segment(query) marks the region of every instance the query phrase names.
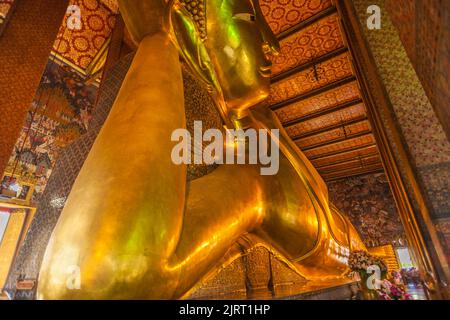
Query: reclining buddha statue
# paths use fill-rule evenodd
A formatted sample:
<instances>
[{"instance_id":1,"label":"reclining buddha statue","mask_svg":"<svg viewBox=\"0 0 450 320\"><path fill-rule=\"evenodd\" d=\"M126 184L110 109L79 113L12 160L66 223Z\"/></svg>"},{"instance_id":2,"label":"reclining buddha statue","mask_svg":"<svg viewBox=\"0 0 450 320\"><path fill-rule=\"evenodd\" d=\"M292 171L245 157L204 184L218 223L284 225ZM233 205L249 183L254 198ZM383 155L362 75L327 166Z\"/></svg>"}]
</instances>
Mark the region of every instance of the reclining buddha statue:
<instances>
[{"instance_id":1,"label":"reclining buddha statue","mask_svg":"<svg viewBox=\"0 0 450 320\"><path fill-rule=\"evenodd\" d=\"M250 234L279 254L301 275L310 281L341 278L347 271L347 257L351 251L364 249L364 245L350 222L329 203L326 185L311 163L290 139L273 113L263 102L269 96L271 57L279 51L279 44L264 19L257 0L120 0L120 9L128 29L138 49L109 115L96 140L75 182L47 247L38 282L38 299L176 299L185 297L193 287L220 268L229 249L242 237ZM261 176L259 164L222 164L206 175L191 181L186 180L186 165L173 163L171 154L174 143L171 139L172 131L186 127L180 58L209 90L226 128L279 129L280 135L275 141L280 150L278 174ZM80 285L75 288L68 285L69 270L76 270Z\"/></svg>"}]
</instances>

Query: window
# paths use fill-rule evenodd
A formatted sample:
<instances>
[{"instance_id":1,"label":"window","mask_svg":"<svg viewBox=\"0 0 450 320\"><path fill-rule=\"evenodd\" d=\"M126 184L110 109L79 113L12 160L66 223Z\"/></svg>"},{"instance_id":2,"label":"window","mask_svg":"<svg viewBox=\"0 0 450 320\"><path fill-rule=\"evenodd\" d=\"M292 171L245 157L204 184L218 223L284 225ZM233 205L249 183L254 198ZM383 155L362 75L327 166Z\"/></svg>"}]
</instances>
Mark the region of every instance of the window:
<instances>
[{"instance_id":1,"label":"window","mask_svg":"<svg viewBox=\"0 0 450 320\"><path fill-rule=\"evenodd\" d=\"M397 256L402 268L409 268L414 267L409 253L408 248L404 247L405 248L397 248L396 250L397 252Z\"/></svg>"},{"instance_id":2,"label":"window","mask_svg":"<svg viewBox=\"0 0 450 320\"><path fill-rule=\"evenodd\" d=\"M0 211L0 245L7 227L10 214L8 211Z\"/></svg>"}]
</instances>

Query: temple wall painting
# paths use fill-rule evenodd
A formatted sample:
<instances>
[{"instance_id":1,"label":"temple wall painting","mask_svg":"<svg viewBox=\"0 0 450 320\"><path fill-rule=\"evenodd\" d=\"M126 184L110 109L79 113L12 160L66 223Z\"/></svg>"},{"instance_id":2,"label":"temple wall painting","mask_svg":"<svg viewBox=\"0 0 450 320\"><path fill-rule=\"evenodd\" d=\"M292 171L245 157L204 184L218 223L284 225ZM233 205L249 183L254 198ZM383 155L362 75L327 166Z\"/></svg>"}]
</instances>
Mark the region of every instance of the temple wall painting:
<instances>
[{"instance_id":1,"label":"temple wall painting","mask_svg":"<svg viewBox=\"0 0 450 320\"><path fill-rule=\"evenodd\" d=\"M36 280L39 274L40 266L52 232L56 224L75 180L102 126L108 115L130 65L134 55L130 54L122 59L106 72L99 94L98 101L92 116L87 132L59 151L59 155L45 189L41 197L35 216L28 230L23 244L18 251L17 256L12 266L6 286L13 297L16 289L16 282L22 277Z\"/></svg>"},{"instance_id":2,"label":"temple wall painting","mask_svg":"<svg viewBox=\"0 0 450 320\"><path fill-rule=\"evenodd\" d=\"M450 139L450 108L448 108L448 102L450 99L450 91L449 72L450 66L449 49L450 27L450 1L408 0L388 0L386 4L386 9L394 25L399 31L400 38L421 82L428 97L449 139Z\"/></svg>"},{"instance_id":3,"label":"temple wall painting","mask_svg":"<svg viewBox=\"0 0 450 320\"><path fill-rule=\"evenodd\" d=\"M21 200L30 200L35 206L45 187L53 166L61 149L87 131L87 126L91 116L95 101L97 91L97 87L91 84L86 84L84 79L67 66L59 65L50 59L42 78L41 83L29 111L21 132L8 163L2 183L2 197L7 196L6 192L7 184L17 184L16 189L8 187L17 191L17 197ZM26 193L26 189L34 188L34 193L31 195Z\"/></svg>"},{"instance_id":4,"label":"temple wall painting","mask_svg":"<svg viewBox=\"0 0 450 320\"><path fill-rule=\"evenodd\" d=\"M53 46L52 54L49 59L23 126L0 182L0 200L8 200L12 199L16 202L27 205L37 206L39 199L45 187L60 150L86 132L96 98L99 77L101 76L102 66L106 57L109 38L114 27L118 9L116 1L84 0L71 0L67 11ZM73 13L70 8L79 8L81 22L80 29L74 29L68 26L68 20ZM12 0L0 0L0 4L4 2L12 2Z\"/></svg>"},{"instance_id":5,"label":"temple wall painting","mask_svg":"<svg viewBox=\"0 0 450 320\"><path fill-rule=\"evenodd\" d=\"M450 263L450 235L449 231L450 217L449 183L450 173L450 143L431 103L423 87L400 38L403 34L399 34L389 15L400 2L390 2L386 0L354 0L353 3L361 25L361 29L373 56L380 77L392 106L396 121L405 142L405 147L409 155L409 160L413 166L426 201L427 208L434 223L449 263ZM369 5L379 5L382 15L381 30L367 30L366 25L367 14L366 10ZM412 195L412 190L406 179L406 186ZM402 170L401 159L398 166ZM408 44L408 40L404 38L404 43Z\"/></svg>"},{"instance_id":6,"label":"temple wall painting","mask_svg":"<svg viewBox=\"0 0 450 320\"><path fill-rule=\"evenodd\" d=\"M406 245L406 239L402 225L399 218L393 197L387 180L385 174L380 173L359 176L328 182L330 200L335 204L337 208L347 215L359 232L367 247L383 246L388 244L399 245Z\"/></svg>"},{"instance_id":7,"label":"temple wall painting","mask_svg":"<svg viewBox=\"0 0 450 320\"><path fill-rule=\"evenodd\" d=\"M67 8L68 0L22 0L14 1L8 15L7 23L3 24L0 40L0 64L2 72L0 74L0 130L1 134L0 145L0 172L3 173L24 123L49 58L50 52Z\"/></svg>"}]
</instances>

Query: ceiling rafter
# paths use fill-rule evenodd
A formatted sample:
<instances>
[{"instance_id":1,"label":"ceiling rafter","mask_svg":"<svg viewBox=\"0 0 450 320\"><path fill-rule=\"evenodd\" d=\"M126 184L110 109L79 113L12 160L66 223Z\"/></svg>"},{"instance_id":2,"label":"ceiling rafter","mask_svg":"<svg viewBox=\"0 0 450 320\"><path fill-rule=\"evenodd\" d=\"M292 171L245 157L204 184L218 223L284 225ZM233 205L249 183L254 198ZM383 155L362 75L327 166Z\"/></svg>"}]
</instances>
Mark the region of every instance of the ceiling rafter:
<instances>
[{"instance_id":1,"label":"ceiling rafter","mask_svg":"<svg viewBox=\"0 0 450 320\"><path fill-rule=\"evenodd\" d=\"M343 170L340 172L338 172L330 174L322 174L322 176L327 182L331 181L349 177L368 174L372 173L376 173L383 172L384 169L382 165L376 165L376 166L365 168L361 168L353 170Z\"/></svg>"},{"instance_id":2,"label":"ceiling rafter","mask_svg":"<svg viewBox=\"0 0 450 320\"><path fill-rule=\"evenodd\" d=\"M339 160L337 161L333 161L332 163L328 163L320 165L313 165L317 168L315 169L319 169L330 166L340 164L357 160L362 159L374 157L378 157L379 155L379 153L378 152L374 152L366 155L363 155L346 159Z\"/></svg>"},{"instance_id":3,"label":"ceiling rafter","mask_svg":"<svg viewBox=\"0 0 450 320\"><path fill-rule=\"evenodd\" d=\"M361 123L367 120L367 115L363 115L352 119L328 126L317 129L310 131L308 131L299 135L292 137L291 137L294 141L310 137L336 129L337 129L348 126L354 124Z\"/></svg>"},{"instance_id":4,"label":"ceiling rafter","mask_svg":"<svg viewBox=\"0 0 450 320\"><path fill-rule=\"evenodd\" d=\"M306 121L310 120L339 111L346 108L354 106L363 102L361 98L359 98L337 105L333 107L327 108L320 111L317 111L287 122L283 123L283 126L286 128L297 124Z\"/></svg>"},{"instance_id":5,"label":"ceiling rafter","mask_svg":"<svg viewBox=\"0 0 450 320\"><path fill-rule=\"evenodd\" d=\"M301 94L292 98L279 102L270 106L271 110L276 110L299 101L318 95L322 93L339 87L347 84L351 82L356 81L356 77L353 75L347 77L325 85L321 87L312 90Z\"/></svg>"},{"instance_id":6,"label":"ceiling rafter","mask_svg":"<svg viewBox=\"0 0 450 320\"><path fill-rule=\"evenodd\" d=\"M316 168L319 169L317 170L325 174L328 173L335 171L339 171L337 170L332 170L333 168L346 165L351 165L348 167L352 168L356 166L352 165L352 164L356 164L358 168L361 167L366 167L372 165L381 163L379 158L377 154L376 154L372 156L370 156L353 158L353 159L338 163L335 163L320 167ZM348 169L350 168L346 168L344 169Z\"/></svg>"},{"instance_id":7,"label":"ceiling rafter","mask_svg":"<svg viewBox=\"0 0 450 320\"><path fill-rule=\"evenodd\" d=\"M309 157L309 158L311 161L321 159L328 157L337 155L358 150L367 148L368 147L372 147L377 145L373 142L371 142L369 143L363 144L348 148L349 149L333 151L321 154L314 156Z\"/></svg>"},{"instance_id":8,"label":"ceiling rafter","mask_svg":"<svg viewBox=\"0 0 450 320\"><path fill-rule=\"evenodd\" d=\"M300 65L276 75L271 78L271 84L278 82L307 69L314 67L314 66L329 60L349 51L347 47L340 47L319 57L312 60L301 65Z\"/></svg>"},{"instance_id":9,"label":"ceiling rafter","mask_svg":"<svg viewBox=\"0 0 450 320\"><path fill-rule=\"evenodd\" d=\"M328 7L278 34L277 39L284 40L290 46L279 63L286 63L286 66L277 68L282 72L272 76L271 83L276 85L272 88L273 102L269 107L285 120L283 124L292 139L301 149L326 180L379 171L383 169L363 101L359 92L355 91L359 86L358 80L354 74L340 74L344 78L317 87L318 83L311 87L307 81L303 90L294 89L303 86L303 78L309 69L322 65L323 73L342 71L328 61L341 56L346 56L351 61L349 49L346 45L345 36L338 25L336 31L341 33L343 44L329 45L326 50L319 51L320 56L314 56L316 45L310 40L301 41L304 37L317 38L318 44L338 38L326 32L319 32L309 33L305 31L311 29L313 25L319 28L325 20L323 28L336 28L335 24L339 24L339 14L334 4ZM281 62L289 60L289 54L297 49L307 53L310 49L310 60L296 66L291 62ZM318 108L308 109L302 112L294 111L303 106L305 100L317 103L321 106L320 110L311 111ZM348 85L356 86L353 95L348 91ZM329 21L334 14L338 16L330 25ZM294 83L285 82L292 77L296 77ZM282 90L290 91L293 87L291 94L284 95ZM294 90L298 92L307 91L296 95ZM297 59L294 55L291 59ZM317 76L314 72L317 81Z\"/></svg>"},{"instance_id":10,"label":"ceiling rafter","mask_svg":"<svg viewBox=\"0 0 450 320\"><path fill-rule=\"evenodd\" d=\"M339 138L326 141L309 146L305 147L301 147L302 151L309 151L317 148L331 145L337 143L345 141L350 139L354 139L368 135L372 135L372 131L370 130L364 130L364 131L353 134L347 135L343 137L339 137ZM297 142L301 139L296 139L298 140L294 140L294 142Z\"/></svg>"},{"instance_id":11,"label":"ceiling rafter","mask_svg":"<svg viewBox=\"0 0 450 320\"><path fill-rule=\"evenodd\" d=\"M291 35L296 33L301 30L313 24L318 21L331 15L337 12L337 10L335 6L331 6L324 10L299 23L284 31L278 34L277 37L279 40L283 40Z\"/></svg>"}]
</instances>

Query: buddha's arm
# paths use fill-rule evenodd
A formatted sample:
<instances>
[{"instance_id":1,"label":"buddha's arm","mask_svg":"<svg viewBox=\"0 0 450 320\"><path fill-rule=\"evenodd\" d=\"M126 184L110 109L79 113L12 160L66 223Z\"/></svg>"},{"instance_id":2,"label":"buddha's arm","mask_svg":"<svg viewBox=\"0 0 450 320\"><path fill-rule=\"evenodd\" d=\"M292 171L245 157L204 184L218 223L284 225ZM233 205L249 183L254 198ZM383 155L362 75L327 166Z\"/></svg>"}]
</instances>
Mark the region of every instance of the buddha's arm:
<instances>
[{"instance_id":1,"label":"buddha's arm","mask_svg":"<svg viewBox=\"0 0 450 320\"><path fill-rule=\"evenodd\" d=\"M280 151L288 158L292 165L305 182L311 186L311 188L317 196L320 203L324 205L328 203L328 192L327 187L321 176L299 148L290 138L274 113L266 106L260 106L251 110L251 115L267 129L280 129Z\"/></svg>"},{"instance_id":2,"label":"buddha's arm","mask_svg":"<svg viewBox=\"0 0 450 320\"><path fill-rule=\"evenodd\" d=\"M301 199L309 197L309 201L315 204L317 221L320 225L320 235L314 249L302 257L297 256L295 263L298 270L308 278L323 278L342 274L346 268L344 261L349 249L360 249L364 247L356 231L349 221L331 209L326 185L316 170L287 134L274 113L265 106L252 110L252 116L263 127L270 129L280 129L280 150L283 156L287 158L290 164L297 174L299 180L290 174L291 180L296 180L305 187L304 192L297 193ZM282 230L273 231L272 236L266 231L271 231L271 226L275 224L271 222L266 229L265 235L270 237L272 242L280 246L279 251L289 248L290 242L282 239L274 241L273 235L284 234ZM279 214L276 224L280 225L286 217ZM283 192L290 193L289 186ZM305 215L304 210L298 214ZM291 248L290 252L296 252Z\"/></svg>"},{"instance_id":3,"label":"buddha's arm","mask_svg":"<svg viewBox=\"0 0 450 320\"><path fill-rule=\"evenodd\" d=\"M144 297L149 292L148 283L157 286L158 281L168 281L162 277L149 279L149 270L154 270L155 264L168 259L174 252L181 232L185 198L186 168L182 165L175 165L171 158L172 143L170 139L173 130L185 127L185 118L182 79L178 53L165 34L157 33L142 40L128 73L110 113L91 150L75 182L50 241L41 270L38 292L40 298L71 298L96 299ZM68 271L78 269L81 280L81 290L72 290L65 285L70 275Z\"/></svg>"},{"instance_id":4,"label":"buddha's arm","mask_svg":"<svg viewBox=\"0 0 450 320\"><path fill-rule=\"evenodd\" d=\"M184 217L183 228L176 251L168 261L167 269L176 274L180 274L177 286L172 298L178 298L186 294L189 290L206 276L213 274L219 270L226 262L222 259L231 246L243 235L258 227L262 221L267 207L267 189L256 165L221 165L211 173L189 183L186 202L186 209Z\"/></svg>"}]
</instances>

